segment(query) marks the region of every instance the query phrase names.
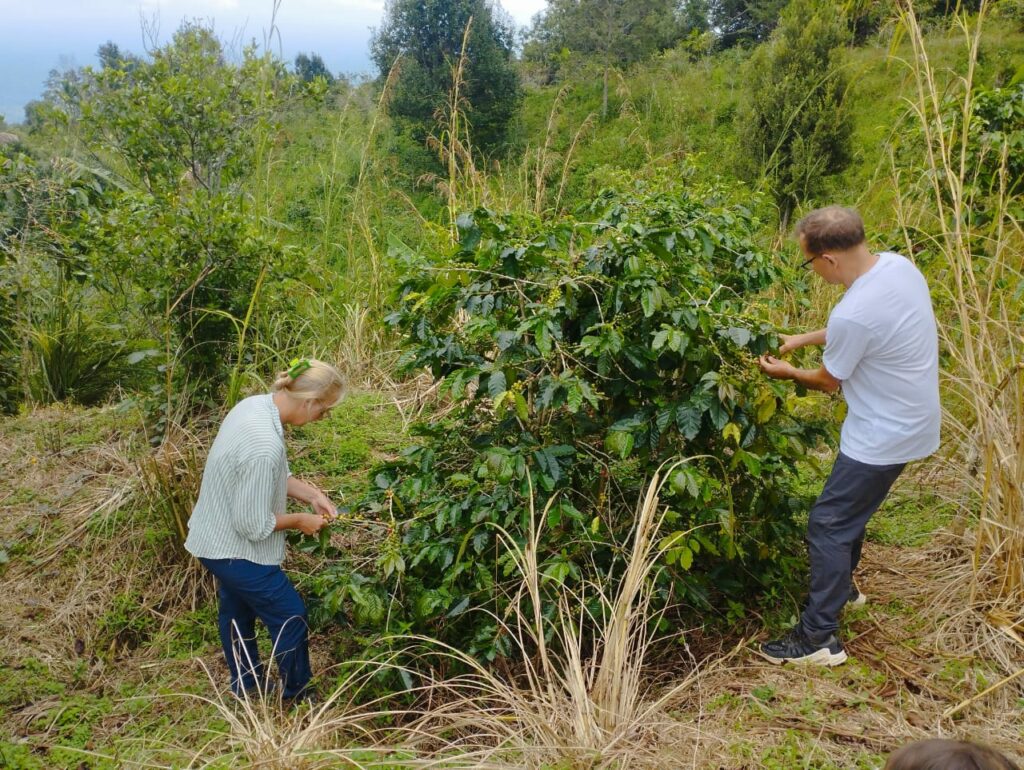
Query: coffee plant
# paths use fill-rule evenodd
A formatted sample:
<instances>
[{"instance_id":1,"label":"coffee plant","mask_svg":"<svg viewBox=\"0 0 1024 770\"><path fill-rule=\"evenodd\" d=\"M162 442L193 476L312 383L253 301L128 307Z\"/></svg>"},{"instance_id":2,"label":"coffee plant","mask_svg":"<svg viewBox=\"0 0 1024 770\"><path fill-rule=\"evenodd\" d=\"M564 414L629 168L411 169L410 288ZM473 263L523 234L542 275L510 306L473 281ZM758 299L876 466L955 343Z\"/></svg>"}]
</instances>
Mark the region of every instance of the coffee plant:
<instances>
[{"instance_id":1,"label":"coffee plant","mask_svg":"<svg viewBox=\"0 0 1024 770\"><path fill-rule=\"evenodd\" d=\"M792 415L799 402L785 385L760 376L754 358L778 345L774 331L758 317L756 294L779 278L770 257L754 243L758 222L751 208L725 188L694 190L664 184L602 194L574 218L550 224L527 216L500 216L483 209L459 218L459 245L438 258L406 253L406 273L390 323L404 336L406 371L430 370L455 408L446 418L417 427L418 443L375 472L374 489L362 503L388 527L374 575L350 574L341 566L319 580L320 599L329 615L352 603L359 622L389 621L391 630L413 628L444 637L488 659L506 652L508 641L486 608L500 617L518 578L497 534L498 527L524 543L532 494L537 512L548 507L538 556L545 586L599 581L608 589L622 566L637 500L653 470L674 458L695 458L672 473L662 501L669 507L662 544L666 549L657 585L665 623L686 608L732 607L733 613L798 554L794 518L810 502L794 488L794 465L828 434L822 422Z\"/></svg>"}]
</instances>

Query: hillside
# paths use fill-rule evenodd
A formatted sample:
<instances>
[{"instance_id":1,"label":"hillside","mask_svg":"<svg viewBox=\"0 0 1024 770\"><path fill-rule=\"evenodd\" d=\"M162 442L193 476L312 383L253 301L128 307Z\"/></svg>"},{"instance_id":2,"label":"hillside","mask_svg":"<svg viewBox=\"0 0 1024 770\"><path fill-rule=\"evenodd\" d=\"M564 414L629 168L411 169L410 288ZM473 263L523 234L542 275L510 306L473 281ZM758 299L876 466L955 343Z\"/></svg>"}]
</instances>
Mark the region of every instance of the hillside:
<instances>
[{"instance_id":1,"label":"hillside","mask_svg":"<svg viewBox=\"0 0 1024 770\"><path fill-rule=\"evenodd\" d=\"M478 148L457 88L437 111L427 137L392 105L410 97L396 72L379 83L302 78L255 49L230 62L211 30L186 24L164 49L86 72L0 152L0 629L0 766L16 768L215 767L715 768L742 770L877 768L906 741L937 736L985 741L1023 763L1024 368L1022 364L1024 28L998 13L972 38L977 18L905 17L825 57L823 81L842 82L849 143L842 167L811 175L793 216L836 201L863 213L871 247L907 253L928 278L939 327L944 440L938 453L909 467L869 526L859 580L869 604L845 610L840 630L851 661L834 669L774 667L757 654L758 644L795 623L806 594L806 514L829 472L844 400L765 378L755 363L792 332L823 327L840 290L799 269L777 166L751 173L750 129L759 96L749 86L756 69L796 60L777 41L719 51L682 44L612 71L605 118L601 59L564 55L559 72L518 61L523 93L498 150ZM324 490L342 516L317 538L290 533L286 570L308 603L318 706L283 709L274 695L237 701L228 691L213 579L181 546L209 447L227 408L308 356L334 363L348 379L345 399L322 421L287 429L289 471ZM815 352L791 356L799 366L818 367Z\"/></svg>"}]
</instances>

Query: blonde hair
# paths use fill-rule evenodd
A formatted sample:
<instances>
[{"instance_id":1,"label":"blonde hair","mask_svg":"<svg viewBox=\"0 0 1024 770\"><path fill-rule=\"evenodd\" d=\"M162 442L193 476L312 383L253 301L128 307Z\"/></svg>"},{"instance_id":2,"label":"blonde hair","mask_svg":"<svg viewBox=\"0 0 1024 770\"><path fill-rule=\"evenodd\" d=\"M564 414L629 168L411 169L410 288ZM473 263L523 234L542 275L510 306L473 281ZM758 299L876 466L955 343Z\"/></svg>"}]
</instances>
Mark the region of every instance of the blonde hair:
<instances>
[{"instance_id":1,"label":"blonde hair","mask_svg":"<svg viewBox=\"0 0 1024 770\"><path fill-rule=\"evenodd\" d=\"M292 378L289 370L280 372L271 387L271 392L286 392L298 400L319 402L327 406L333 406L339 402L345 393L345 380L338 370L329 364L315 359L307 359L309 366Z\"/></svg>"}]
</instances>

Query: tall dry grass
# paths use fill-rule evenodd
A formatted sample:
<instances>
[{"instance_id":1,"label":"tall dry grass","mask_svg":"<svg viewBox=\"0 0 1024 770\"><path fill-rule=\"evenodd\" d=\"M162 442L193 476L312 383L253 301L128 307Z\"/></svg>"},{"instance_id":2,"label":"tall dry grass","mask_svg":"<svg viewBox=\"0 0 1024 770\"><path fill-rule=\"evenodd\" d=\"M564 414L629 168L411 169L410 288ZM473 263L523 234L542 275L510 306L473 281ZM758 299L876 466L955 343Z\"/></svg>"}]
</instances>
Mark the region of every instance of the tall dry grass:
<instances>
[{"instance_id":1,"label":"tall dry grass","mask_svg":"<svg viewBox=\"0 0 1024 770\"><path fill-rule=\"evenodd\" d=\"M908 103L920 130L924 154L923 173L910 175L893 162L898 221L905 237L908 254L923 248L935 256L929 281L936 297L943 362L944 431L956 477L966 491L965 508L978 519L974 531L972 609L984 610L989 623L1024 649L1024 475L1024 302L1007 287L1020 286L1024 256L1024 232L1012 213L1013 200L1007 189L1006 163L1010 147L992 148L1000 171L996 190L979 183L979 164L972 156L971 120L974 114L981 33L991 4L984 0L977 16L957 15L954 28L961 34L966 63L958 73L941 72L933 65L911 0L903 0L899 13L902 35L911 44L912 56L904 61L916 88Z\"/></svg>"},{"instance_id":2,"label":"tall dry grass","mask_svg":"<svg viewBox=\"0 0 1024 770\"><path fill-rule=\"evenodd\" d=\"M651 606L654 578L663 552L659 536L665 512L658 501L661 487L676 465L653 477L639 505L625 568L613 593L602 585L590 584L575 590L564 587L557 588L557 614L548 620L542 613L545 595L537 551L546 510L539 517L532 507L526 542L520 545L508 532L500 536L522 577L522 585L513 600L511 617L496 618L518 655L516 675L501 677L460 651L449 647L442 651L469 672L463 677L434 683L440 705L424 716L419 726L424 735L440 729L465 736L460 746L502 767L544 768L549 767L598 768L665 767L664 749L678 739L685 727L667 715L671 704L691 687L700 670L696 667L670 685L660 685L650 679L649 656L659 615ZM598 598L598 615L591 615L586 608L589 596Z\"/></svg>"}]
</instances>

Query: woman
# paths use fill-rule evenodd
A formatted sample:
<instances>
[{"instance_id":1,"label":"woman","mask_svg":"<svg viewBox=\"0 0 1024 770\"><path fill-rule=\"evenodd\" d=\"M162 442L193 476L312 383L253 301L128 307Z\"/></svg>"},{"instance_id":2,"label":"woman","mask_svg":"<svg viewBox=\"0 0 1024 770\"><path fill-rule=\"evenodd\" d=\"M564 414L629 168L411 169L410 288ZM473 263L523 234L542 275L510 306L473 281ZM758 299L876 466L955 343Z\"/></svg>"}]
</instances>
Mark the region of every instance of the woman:
<instances>
[{"instance_id":1,"label":"woman","mask_svg":"<svg viewBox=\"0 0 1024 770\"><path fill-rule=\"evenodd\" d=\"M298 426L321 419L342 398L344 385L341 375L332 366L316 360L298 360L274 382L271 393L253 396L240 401L228 414L218 432L206 461L199 497L192 514L185 546L218 579L219 631L234 693L240 696L258 686L265 676L255 641L255 621L258 617L269 630L285 700L309 699L307 689L311 676L309 661L307 615L303 601L281 568L287 528L315 536L337 511L322 491L289 475L283 426ZM286 514L286 496L311 505L314 513Z\"/></svg>"}]
</instances>

